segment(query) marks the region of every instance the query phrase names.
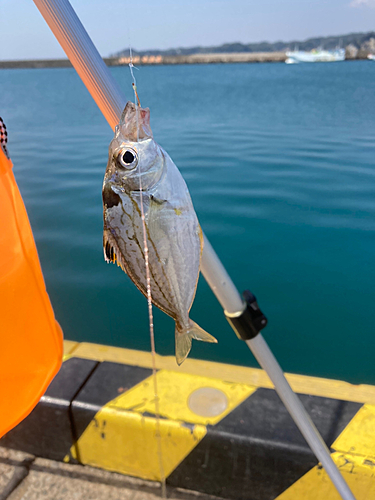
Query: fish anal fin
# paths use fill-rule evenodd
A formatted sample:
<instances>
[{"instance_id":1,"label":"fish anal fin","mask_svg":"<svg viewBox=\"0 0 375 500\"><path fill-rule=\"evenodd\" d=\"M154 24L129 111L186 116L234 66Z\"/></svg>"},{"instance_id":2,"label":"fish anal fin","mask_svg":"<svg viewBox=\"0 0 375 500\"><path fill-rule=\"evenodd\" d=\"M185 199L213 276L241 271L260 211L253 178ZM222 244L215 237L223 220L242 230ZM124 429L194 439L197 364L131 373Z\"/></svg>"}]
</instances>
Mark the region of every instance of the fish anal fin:
<instances>
[{"instance_id":1,"label":"fish anal fin","mask_svg":"<svg viewBox=\"0 0 375 500\"><path fill-rule=\"evenodd\" d=\"M217 339L208 333L200 327L193 321L189 318L189 325L188 329L181 330L176 326L175 336L176 342L176 360L178 365L181 365L182 363L187 357L191 349L192 339L213 343L217 343Z\"/></svg>"}]
</instances>

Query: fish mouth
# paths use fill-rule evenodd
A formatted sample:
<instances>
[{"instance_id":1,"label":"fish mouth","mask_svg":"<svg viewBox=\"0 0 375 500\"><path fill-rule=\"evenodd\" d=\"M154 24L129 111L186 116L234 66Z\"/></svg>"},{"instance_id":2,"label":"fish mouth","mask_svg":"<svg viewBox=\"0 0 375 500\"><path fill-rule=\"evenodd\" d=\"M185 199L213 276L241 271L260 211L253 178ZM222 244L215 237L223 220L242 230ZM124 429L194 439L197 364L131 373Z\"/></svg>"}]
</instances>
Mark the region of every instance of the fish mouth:
<instances>
[{"instance_id":1,"label":"fish mouth","mask_svg":"<svg viewBox=\"0 0 375 500\"><path fill-rule=\"evenodd\" d=\"M150 112L149 108L143 108L136 106L132 101L128 101L121 116L121 118L118 127L118 132L127 140L134 142L139 142L144 140L153 138L153 134L150 125Z\"/></svg>"}]
</instances>

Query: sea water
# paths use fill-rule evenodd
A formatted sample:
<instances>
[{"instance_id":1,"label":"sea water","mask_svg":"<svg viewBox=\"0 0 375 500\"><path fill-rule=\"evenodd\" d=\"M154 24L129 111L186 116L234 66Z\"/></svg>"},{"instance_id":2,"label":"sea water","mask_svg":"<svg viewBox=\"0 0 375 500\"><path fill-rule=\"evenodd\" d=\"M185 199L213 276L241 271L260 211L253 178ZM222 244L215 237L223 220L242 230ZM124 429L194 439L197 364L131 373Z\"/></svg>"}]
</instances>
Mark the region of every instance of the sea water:
<instances>
[{"instance_id":1,"label":"sea water","mask_svg":"<svg viewBox=\"0 0 375 500\"><path fill-rule=\"evenodd\" d=\"M369 60L340 63L295 65L273 64L201 65L141 67L136 76L142 107L149 106L155 139L169 152L187 182L201 225L239 290L251 289L270 323L262 333L285 371L347 380L356 383L375 383L375 311L373 290L375 279L375 64ZM102 247L102 214L101 189L112 132L73 69L0 70L0 113L8 127L10 152L14 170L30 217L47 286L58 319L67 339L105 344L150 351L147 302L120 268L104 263ZM219 340L217 345L194 342L191 357L256 367L256 362L244 343L237 339L223 316L222 310L205 281L201 277L190 317ZM174 321L155 309L156 349L162 355L174 354ZM132 98L131 80L128 67L110 68L128 99Z\"/></svg>"}]
</instances>

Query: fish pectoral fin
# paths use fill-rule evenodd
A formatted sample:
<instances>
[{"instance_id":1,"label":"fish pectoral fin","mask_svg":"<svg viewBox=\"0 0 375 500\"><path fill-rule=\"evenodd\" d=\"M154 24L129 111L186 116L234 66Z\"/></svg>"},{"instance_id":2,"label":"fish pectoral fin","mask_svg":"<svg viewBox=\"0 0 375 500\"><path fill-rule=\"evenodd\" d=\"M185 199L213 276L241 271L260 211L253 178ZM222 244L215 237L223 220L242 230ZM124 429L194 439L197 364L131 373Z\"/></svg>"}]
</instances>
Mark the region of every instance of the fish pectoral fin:
<instances>
[{"instance_id":1,"label":"fish pectoral fin","mask_svg":"<svg viewBox=\"0 0 375 500\"><path fill-rule=\"evenodd\" d=\"M150 195L150 199L153 204L161 208L168 200L158 198L154 195Z\"/></svg>"},{"instance_id":2,"label":"fish pectoral fin","mask_svg":"<svg viewBox=\"0 0 375 500\"><path fill-rule=\"evenodd\" d=\"M176 326L175 334L176 346L176 360L178 365L181 365L182 363L187 357L191 349L192 339L213 343L217 343L217 339L208 333L193 321L189 318L189 329L180 331Z\"/></svg>"}]
</instances>

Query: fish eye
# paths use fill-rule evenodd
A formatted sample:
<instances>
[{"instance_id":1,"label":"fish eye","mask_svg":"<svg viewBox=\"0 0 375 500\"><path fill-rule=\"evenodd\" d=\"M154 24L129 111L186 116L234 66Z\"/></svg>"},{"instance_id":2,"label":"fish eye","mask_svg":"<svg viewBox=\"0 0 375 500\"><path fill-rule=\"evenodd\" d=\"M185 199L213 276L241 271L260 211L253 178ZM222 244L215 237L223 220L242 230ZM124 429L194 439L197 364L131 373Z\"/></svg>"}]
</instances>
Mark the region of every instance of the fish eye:
<instances>
[{"instance_id":1,"label":"fish eye","mask_svg":"<svg viewBox=\"0 0 375 500\"><path fill-rule=\"evenodd\" d=\"M135 168L138 162L138 157L137 153L134 149L127 147L128 148L123 148L119 150L116 156L116 159L119 166L126 169L130 170Z\"/></svg>"}]
</instances>

